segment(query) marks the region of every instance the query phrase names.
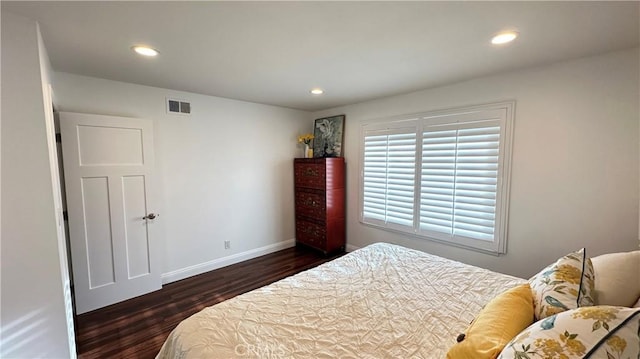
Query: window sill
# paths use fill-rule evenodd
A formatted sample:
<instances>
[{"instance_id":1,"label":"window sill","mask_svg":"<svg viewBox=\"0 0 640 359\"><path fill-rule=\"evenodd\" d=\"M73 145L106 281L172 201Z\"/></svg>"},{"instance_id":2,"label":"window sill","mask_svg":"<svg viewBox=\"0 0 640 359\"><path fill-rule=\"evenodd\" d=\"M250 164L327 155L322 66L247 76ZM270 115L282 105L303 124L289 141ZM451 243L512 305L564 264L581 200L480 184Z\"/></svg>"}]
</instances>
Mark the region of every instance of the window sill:
<instances>
[{"instance_id":1,"label":"window sill","mask_svg":"<svg viewBox=\"0 0 640 359\"><path fill-rule=\"evenodd\" d=\"M365 222L361 219L359 219L359 223L365 226L397 234L403 235L409 237L413 239L426 240L442 244L453 247L470 250L476 252L491 255L497 257L499 257L506 254L506 250L502 253L496 251L479 248L459 243L444 240L432 237L406 231L390 228L383 226L371 223Z\"/></svg>"}]
</instances>

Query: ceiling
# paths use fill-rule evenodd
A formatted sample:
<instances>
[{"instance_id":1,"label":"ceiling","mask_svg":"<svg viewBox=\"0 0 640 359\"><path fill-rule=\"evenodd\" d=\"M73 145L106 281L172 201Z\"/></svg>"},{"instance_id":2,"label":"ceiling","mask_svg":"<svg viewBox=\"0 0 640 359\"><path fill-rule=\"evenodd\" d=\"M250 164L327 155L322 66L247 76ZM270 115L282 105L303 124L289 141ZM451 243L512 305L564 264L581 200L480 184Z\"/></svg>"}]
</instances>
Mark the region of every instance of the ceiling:
<instances>
[{"instance_id":1,"label":"ceiling","mask_svg":"<svg viewBox=\"0 0 640 359\"><path fill-rule=\"evenodd\" d=\"M314 111L419 90L490 74L635 47L640 44L640 2L276 2L95 2L15 2L1 1L2 11L9 11L38 21L54 70L120 81L305 110ZM520 31L520 37L508 46L496 46L489 43L492 35L507 28ZM161 51L157 58L143 58L130 51L134 44L147 44ZM324 88L325 95L315 96L308 92L313 87Z\"/></svg>"}]
</instances>

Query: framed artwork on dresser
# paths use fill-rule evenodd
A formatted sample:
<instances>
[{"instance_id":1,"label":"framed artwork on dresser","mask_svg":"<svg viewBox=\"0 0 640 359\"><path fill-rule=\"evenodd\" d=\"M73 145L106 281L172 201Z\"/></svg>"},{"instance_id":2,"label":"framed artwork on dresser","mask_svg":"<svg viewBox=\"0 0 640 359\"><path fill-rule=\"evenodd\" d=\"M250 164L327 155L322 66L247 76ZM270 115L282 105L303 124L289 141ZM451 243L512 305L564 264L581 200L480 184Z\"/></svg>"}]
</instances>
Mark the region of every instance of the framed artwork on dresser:
<instances>
[{"instance_id":1,"label":"framed artwork on dresser","mask_svg":"<svg viewBox=\"0 0 640 359\"><path fill-rule=\"evenodd\" d=\"M336 116L321 118L315 120L314 129L314 143L313 148L314 158L339 157L343 157L342 144L344 136L344 127L345 115L338 115Z\"/></svg>"}]
</instances>

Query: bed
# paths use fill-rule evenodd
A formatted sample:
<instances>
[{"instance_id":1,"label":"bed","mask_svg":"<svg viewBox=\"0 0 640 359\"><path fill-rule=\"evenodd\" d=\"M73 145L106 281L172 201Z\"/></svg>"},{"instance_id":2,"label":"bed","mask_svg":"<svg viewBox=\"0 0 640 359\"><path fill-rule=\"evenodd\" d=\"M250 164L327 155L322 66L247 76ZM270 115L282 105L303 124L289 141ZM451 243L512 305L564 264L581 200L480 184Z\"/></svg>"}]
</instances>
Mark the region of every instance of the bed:
<instances>
[{"instance_id":1,"label":"bed","mask_svg":"<svg viewBox=\"0 0 640 359\"><path fill-rule=\"evenodd\" d=\"M444 358L448 349L486 303L499 293L527 281L391 244L376 243L314 268L207 308L181 322L170 334L156 358L272 358L291 357L324 358L403 357Z\"/></svg>"}]
</instances>

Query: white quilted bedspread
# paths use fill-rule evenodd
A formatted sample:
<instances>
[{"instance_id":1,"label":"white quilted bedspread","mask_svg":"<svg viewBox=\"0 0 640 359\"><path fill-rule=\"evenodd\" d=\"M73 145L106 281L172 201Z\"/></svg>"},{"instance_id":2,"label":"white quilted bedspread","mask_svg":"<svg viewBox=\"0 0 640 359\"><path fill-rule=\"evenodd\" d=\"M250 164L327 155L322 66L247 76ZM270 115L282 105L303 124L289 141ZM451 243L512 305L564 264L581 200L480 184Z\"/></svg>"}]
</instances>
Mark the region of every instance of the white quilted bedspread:
<instances>
[{"instance_id":1,"label":"white quilted bedspread","mask_svg":"<svg viewBox=\"0 0 640 359\"><path fill-rule=\"evenodd\" d=\"M180 323L169 336L157 357L164 358L443 358L459 333L463 332L482 306L499 293L526 280L493 272L391 244L377 243L312 269L287 278L205 309Z\"/></svg>"}]
</instances>

